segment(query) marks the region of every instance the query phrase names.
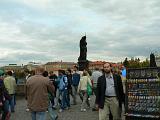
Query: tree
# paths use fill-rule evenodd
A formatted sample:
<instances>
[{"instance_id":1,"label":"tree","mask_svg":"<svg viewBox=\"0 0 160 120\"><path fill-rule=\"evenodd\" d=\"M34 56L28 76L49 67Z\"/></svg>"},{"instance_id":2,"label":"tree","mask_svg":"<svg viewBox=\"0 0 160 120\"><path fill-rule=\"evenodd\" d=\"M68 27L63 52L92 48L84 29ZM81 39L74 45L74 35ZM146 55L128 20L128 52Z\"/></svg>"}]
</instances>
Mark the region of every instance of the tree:
<instances>
[{"instance_id":1,"label":"tree","mask_svg":"<svg viewBox=\"0 0 160 120\"><path fill-rule=\"evenodd\" d=\"M141 63L141 67L149 67L150 65L150 63L148 59L146 57L146 60Z\"/></svg>"},{"instance_id":2,"label":"tree","mask_svg":"<svg viewBox=\"0 0 160 120\"><path fill-rule=\"evenodd\" d=\"M147 58L146 60L141 62L139 58L136 58L132 57L131 60L128 60L126 57L123 63L123 65L127 68L138 68L145 67L149 67L149 61Z\"/></svg>"}]
</instances>

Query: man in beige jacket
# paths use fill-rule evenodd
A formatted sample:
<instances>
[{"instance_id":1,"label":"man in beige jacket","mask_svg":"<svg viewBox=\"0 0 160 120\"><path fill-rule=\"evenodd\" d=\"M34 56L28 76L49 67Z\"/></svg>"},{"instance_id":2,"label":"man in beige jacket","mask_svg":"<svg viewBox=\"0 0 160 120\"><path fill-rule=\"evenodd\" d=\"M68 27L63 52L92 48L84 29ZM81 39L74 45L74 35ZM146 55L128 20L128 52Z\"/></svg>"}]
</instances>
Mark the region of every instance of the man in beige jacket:
<instances>
[{"instance_id":1,"label":"man in beige jacket","mask_svg":"<svg viewBox=\"0 0 160 120\"><path fill-rule=\"evenodd\" d=\"M47 110L49 103L48 93L50 92L50 93L54 94L54 89L55 89L53 85L49 80L49 78L41 76L43 75L41 74L45 71L44 70L43 68L38 68L36 71L36 75L32 76L29 78L28 79L26 85L26 92L27 96L25 97L27 97L28 107L31 112L32 120L45 120L46 116L45 114Z\"/></svg>"}]
</instances>

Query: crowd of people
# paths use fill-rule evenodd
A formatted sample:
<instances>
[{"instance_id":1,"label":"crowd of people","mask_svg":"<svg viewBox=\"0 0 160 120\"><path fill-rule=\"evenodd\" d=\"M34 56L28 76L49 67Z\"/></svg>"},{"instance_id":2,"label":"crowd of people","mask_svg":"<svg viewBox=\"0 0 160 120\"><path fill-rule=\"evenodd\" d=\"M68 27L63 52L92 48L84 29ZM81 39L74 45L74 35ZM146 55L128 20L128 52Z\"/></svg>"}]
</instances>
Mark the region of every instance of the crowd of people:
<instances>
[{"instance_id":1,"label":"crowd of people","mask_svg":"<svg viewBox=\"0 0 160 120\"><path fill-rule=\"evenodd\" d=\"M79 106L81 112L87 112L88 109L92 108L93 111L99 111L99 120L121 120L121 116L122 104L124 101L124 95L122 81L119 72L113 71L110 63L105 63L102 70L96 68L92 73L88 70L78 71L78 67L74 66L72 70L69 67L66 71L64 70L59 70L57 76L54 72L50 71L46 71L42 68L38 68L34 73L27 70L25 71L26 75L26 81L25 90L27 103L26 110L27 111L31 112L31 116L32 120L45 120L47 112L49 115L51 120L57 120L59 115L55 112L57 108L60 113L66 110L71 109L71 105L78 105L77 97L80 97L81 103L80 108ZM4 73L0 74L0 120L5 120L9 119L11 112L14 112L15 100L15 95L16 83L11 71L8 71L6 76L4 79ZM91 94L97 96L91 98L95 98L95 102L93 106L90 105Z\"/></svg>"}]
</instances>

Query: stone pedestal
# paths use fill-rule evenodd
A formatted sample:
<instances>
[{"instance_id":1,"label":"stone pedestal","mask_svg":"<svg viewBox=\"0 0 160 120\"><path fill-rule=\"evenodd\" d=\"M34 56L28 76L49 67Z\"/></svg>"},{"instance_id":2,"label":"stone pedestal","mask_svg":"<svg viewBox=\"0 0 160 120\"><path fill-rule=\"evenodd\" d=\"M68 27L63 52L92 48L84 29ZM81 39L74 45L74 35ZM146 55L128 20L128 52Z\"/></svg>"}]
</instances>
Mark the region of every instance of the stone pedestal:
<instances>
[{"instance_id":1,"label":"stone pedestal","mask_svg":"<svg viewBox=\"0 0 160 120\"><path fill-rule=\"evenodd\" d=\"M88 70L89 61L87 60L80 60L79 59L78 64L79 71L83 71L84 69Z\"/></svg>"}]
</instances>

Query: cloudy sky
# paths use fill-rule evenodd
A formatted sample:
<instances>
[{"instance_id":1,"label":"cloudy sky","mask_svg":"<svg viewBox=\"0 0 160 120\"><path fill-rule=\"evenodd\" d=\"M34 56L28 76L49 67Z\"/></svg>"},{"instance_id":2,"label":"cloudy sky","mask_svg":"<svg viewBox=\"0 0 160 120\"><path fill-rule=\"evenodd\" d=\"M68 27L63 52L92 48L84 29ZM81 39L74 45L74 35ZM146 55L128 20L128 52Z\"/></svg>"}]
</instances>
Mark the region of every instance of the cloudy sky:
<instances>
[{"instance_id":1,"label":"cloudy sky","mask_svg":"<svg viewBox=\"0 0 160 120\"><path fill-rule=\"evenodd\" d=\"M87 49L88 51L87 60L101 60L117 62L122 60L126 57L139 57L143 59L149 57L150 52L160 51L160 0L0 0L0 65L5 65L11 63L19 63L17 64L26 63L32 61L44 63L48 61L61 61L59 60L77 62L77 58L79 57L79 42L82 36L86 33L87 37Z\"/></svg>"}]
</instances>

